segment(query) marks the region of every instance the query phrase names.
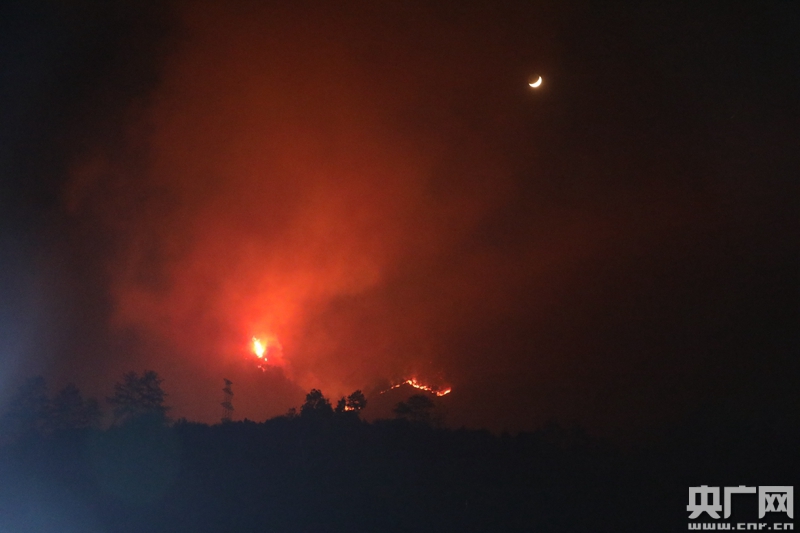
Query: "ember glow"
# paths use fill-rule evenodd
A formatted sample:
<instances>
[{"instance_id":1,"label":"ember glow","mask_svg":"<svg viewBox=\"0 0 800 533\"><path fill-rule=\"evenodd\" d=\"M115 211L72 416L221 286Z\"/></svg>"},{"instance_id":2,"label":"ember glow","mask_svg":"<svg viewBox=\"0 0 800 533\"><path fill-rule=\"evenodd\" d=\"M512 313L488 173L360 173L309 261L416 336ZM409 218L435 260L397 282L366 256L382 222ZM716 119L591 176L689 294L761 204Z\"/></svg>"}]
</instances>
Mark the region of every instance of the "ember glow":
<instances>
[{"instance_id":1,"label":"ember glow","mask_svg":"<svg viewBox=\"0 0 800 533\"><path fill-rule=\"evenodd\" d=\"M442 389L434 388L419 382L416 378L412 378L399 383L394 385L385 391L384 390L381 394L400 387L403 385L409 385L417 389L422 390L433 393L437 396L444 396L448 394L453 390L449 387Z\"/></svg>"},{"instance_id":2,"label":"ember glow","mask_svg":"<svg viewBox=\"0 0 800 533\"><path fill-rule=\"evenodd\" d=\"M253 351L258 358L263 358L267 350L267 346L265 342L263 342L259 339L254 336L252 339L252 345Z\"/></svg>"}]
</instances>

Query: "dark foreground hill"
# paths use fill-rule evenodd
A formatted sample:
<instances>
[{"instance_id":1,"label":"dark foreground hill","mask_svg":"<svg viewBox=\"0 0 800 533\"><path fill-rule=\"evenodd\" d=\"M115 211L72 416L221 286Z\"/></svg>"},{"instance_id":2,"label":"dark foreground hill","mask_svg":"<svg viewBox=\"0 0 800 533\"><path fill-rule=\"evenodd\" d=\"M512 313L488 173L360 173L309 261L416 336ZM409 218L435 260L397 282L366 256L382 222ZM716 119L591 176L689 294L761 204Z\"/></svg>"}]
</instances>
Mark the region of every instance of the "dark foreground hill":
<instances>
[{"instance_id":1,"label":"dark foreground hill","mask_svg":"<svg viewBox=\"0 0 800 533\"><path fill-rule=\"evenodd\" d=\"M318 420L282 417L259 423L244 421L211 426L186 422L168 426L145 419L107 430L66 431L44 437L35 435L4 446L0 460L0 532L158 533L323 532L615 532L675 531L686 529L687 488L694 485L789 484L797 471L795 438L790 432L772 428L733 428L677 433L657 445L618 449L586 436L582 431L552 425L533 433L499 436L483 431L438 429L401 420L367 423L347 414Z\"/></svg>"}]
</instances>

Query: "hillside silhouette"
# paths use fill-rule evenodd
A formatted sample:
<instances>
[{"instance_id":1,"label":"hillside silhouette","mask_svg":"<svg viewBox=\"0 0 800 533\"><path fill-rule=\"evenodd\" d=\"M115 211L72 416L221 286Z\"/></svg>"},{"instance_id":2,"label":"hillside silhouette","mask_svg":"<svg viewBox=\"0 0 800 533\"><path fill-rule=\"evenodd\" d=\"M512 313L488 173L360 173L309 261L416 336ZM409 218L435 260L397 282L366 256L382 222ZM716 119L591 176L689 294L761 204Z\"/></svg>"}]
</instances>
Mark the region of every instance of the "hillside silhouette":
<instances>
[{"instance_id":1,"label":"hillside silhouette","mask_svg":"<svg viewBox=\"0 0 800 533\"><path fill-rule=\"evenodd\" d=\"M27 383L2 421L4 429L14 426L15 434L6 433L0 456L0 531L213 532L374 532L672 531L685 528L686 489L691 485L787 483L797 473L796 432L784 427L739 427L732 423L711 427L702 419L655 442L624 447L599 440L577 427L563 427L553 421L535 432L497 435L483 430L449 429L436 421L434 400L421 394L409 396L395 407L396 418L366 422L358 415L367 400L358 392L333 405L319 390L310 391L304 404L286 415L262 421L228 421L213 425L169 419L165 395L156 372L127 373L107 402L118 414L107 428L89 416L75 416L75 410L96 413L96 402L82 399L73 386L69 388L75 406L67 424L53 408L64 391L49 397L42 379Z\"/></svg>"}]
</instances>

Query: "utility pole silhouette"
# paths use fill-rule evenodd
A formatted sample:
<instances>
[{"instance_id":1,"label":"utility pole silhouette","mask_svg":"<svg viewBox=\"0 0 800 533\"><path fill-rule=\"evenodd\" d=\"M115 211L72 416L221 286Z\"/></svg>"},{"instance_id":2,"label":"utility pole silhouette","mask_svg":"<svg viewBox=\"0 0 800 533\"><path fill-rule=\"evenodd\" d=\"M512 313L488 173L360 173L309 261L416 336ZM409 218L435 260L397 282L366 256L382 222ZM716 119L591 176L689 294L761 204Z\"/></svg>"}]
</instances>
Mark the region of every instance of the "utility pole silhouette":
<instances>
[{"instance_id":1,"label":"utility pole silhouette","mask_svg":"<svg viewBox=\"0 0 800 533\"><path fill-rule=\"evenodd\" d=\"M233 392L231 387L233 383L229 380L224 378L225 386L222 390L224 393L223 403L222 401L220 405L223 407L223 412L221 420L223 422L230 422L232 417L232 412L235 410L232 404Z\"/></svg>"}]
</instances>

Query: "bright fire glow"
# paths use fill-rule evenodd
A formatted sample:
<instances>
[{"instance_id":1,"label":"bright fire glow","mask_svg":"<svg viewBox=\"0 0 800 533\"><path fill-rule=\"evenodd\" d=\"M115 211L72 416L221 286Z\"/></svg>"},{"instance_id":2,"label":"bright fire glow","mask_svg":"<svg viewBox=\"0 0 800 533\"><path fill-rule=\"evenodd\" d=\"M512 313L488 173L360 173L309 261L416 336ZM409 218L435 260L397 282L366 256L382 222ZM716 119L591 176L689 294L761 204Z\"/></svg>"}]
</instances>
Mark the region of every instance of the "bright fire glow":
<instances>
[{"instance_id":1,"label":"bright fire glow","mask_svg":"<svg viewBox=\"0 0 800 533\"><path fill-rule=\"evenodd\" d=\"M449 394L452 390L450 387L443 389L434 388L419 382L416 378L412 378L399 383L394 385L385 391L384 390L381 394L397 388L403 385L409 385L417 389L427 391L432 393L439 397Z\"/></svg>"},{"instance_id":2,"label":"bright fire glow","mask_svg":"<svg viewBox=\"0 0 800 533\"><path fill-rule=\"evenodd\" d=\"M269 367L281 367L285 365L283 348L277 337L273 334L262 333L257 336L253 336L249 347L251 353L258 357L255 360L257 367L265 373Z\"/></svg>"},{"instance_id":3,"label":"bright fire glow","mask_svg":"<svg viewBox=\"0 0 800 533\"><path fill-rule=\"evenodd\" d=\"M254 352L258 358L263 358L265 353L267 349L266 343L255 337L252 337L252 347Z\"/></svg>"}]
</instances>

